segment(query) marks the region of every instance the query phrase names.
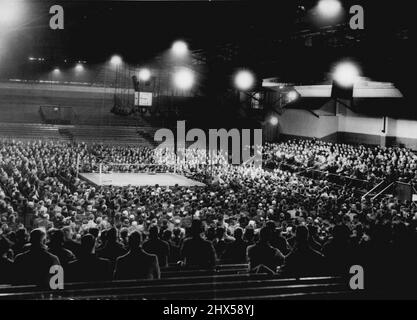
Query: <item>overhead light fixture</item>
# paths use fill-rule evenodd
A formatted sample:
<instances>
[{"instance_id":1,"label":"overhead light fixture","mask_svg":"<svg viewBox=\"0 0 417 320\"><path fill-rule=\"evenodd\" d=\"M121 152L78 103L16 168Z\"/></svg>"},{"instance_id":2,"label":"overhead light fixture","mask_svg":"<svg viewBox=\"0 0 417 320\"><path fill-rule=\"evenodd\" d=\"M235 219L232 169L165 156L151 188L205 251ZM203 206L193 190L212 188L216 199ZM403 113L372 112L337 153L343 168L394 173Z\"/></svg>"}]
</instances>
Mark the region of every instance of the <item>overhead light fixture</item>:
<instances>
[{"instance_id":1,"label":"overhead light fixture","mask_svg":"<svg viewBox=\"0 0 417 320\"><path fill-rule=\"evenodd\" d=\"M184 68L179 70L174 74L174 83L177 88L183 90L190 90L194 83L194 75L192 71L188 69Z\"/></svg>"},{"instance_id":2,"label":"overhead light fixture","mask_svg":"<svg viewBox=\"0 0 417 320\"><path fill-rule=\"evenodd\" d=\"M251 72L247 70L240 70L235 76L235 80L234 82L237 89L244 91L246 91L250 89L254 86L255 82L255 77L252 72Z\"/></svg>"},{"instance_id":3,"label":"overhead light fixture","mask_svg":"<svg viewBox=\"0 0 417 320\"><path fill-rule=\"evenodd\" d=\"M333 72L333 80L337 82L341 87L350 87L352 86L359 80L360 76L360 72L358 67L352 62L346 61L347 62L342 62L336 65Z\"/></svg>"},{"instance_id":4,"label":"overhead light fixture","mask_svg":"<svg viewBox=\"0 0 417 320\"><path fill-rule=\"evenodd\" d=\"M175 55L181 57L181 56L185 56L188 52L188 45L183 41L176 41L172 46L172 50Z\"/></svg>"},{"instance_id":5,"label":"overhead light fixture","mask_svg":"<svg viewBox=\"0 0 417 320\"><path fill-rule=\"evenodd\" d=\"M145 82L149 81L149 80L151 77L151 73L149 69L145 68L139 71L138 76L140 80Z\"/></svg>"},{"instance_id":6,"label":"overhead light fixture","mask_svg":"<svg viewBox=\"0 0 417 320\"><path fill-rule=\"evenodd\" d=\"M112 65L117 66L122 64L122 59L119 55L115 55L111 58L110 62Z\"/></svg>"}]
</instances>

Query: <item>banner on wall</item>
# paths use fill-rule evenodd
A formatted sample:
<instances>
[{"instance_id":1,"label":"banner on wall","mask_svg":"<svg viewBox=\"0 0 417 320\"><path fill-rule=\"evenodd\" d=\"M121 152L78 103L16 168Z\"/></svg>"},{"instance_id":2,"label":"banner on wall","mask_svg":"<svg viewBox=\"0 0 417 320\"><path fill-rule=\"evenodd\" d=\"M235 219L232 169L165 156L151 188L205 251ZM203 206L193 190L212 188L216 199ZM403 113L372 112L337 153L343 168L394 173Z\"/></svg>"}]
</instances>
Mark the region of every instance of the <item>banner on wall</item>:
<instances>
[{"instance_id":1,"label":"banner on wall","mask_svg":"<svg viewBox=\"0 0 417 320\"><path fill-rule=\"evenodd\" d=\"M135 96L134 103L135 106L152 106L152 96L153 96L152 92L135 92Z\"/></svg>"}]
</instances>

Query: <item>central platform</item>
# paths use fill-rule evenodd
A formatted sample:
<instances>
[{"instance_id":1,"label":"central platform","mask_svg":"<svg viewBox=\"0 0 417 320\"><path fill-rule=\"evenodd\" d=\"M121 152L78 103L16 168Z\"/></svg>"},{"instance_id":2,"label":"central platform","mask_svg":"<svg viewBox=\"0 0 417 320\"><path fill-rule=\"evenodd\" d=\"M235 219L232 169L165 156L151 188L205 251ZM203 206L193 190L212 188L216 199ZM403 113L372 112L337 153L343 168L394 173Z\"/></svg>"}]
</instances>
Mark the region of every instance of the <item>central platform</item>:
<instances>
[{"instance_id":1,"label":"central platform","mask_svg":"<svg viewBox=\"0 0 417 320\"><path fill-rule=\"evenodd\" d=\"M157 173L153 174L147 173L105 173L101 174L97 173L80 173L80 176L85 180L96 186L110 186L108 185L117 186L153 186L157 184L161 186L174 186L177 184L180 186L199 186L203 187L206 184L184 177L184 176L172 173Z\"/></svg>"}]
</instances>

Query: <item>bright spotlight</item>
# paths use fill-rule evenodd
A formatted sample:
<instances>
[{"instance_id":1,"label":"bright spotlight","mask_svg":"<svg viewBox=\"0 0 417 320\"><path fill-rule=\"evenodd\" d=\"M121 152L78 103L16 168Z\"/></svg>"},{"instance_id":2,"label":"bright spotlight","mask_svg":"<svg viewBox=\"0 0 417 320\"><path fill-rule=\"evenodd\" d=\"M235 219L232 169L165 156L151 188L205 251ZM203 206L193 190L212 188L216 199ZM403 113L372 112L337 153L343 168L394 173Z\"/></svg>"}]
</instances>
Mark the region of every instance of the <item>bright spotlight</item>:
<instances>
[{"instance_id":1,"label":"bright spotlight","mask_svg":"<svg viewBox=\"0 0 417 320\"><path fill-rule=\"evenodd\" d=\"M176 87L182 90L187 90L191 88L193 86L194 82L194 76L193 72L187 69L183 69L178 71L174 74L174 83Z\"/></svg>"},{"instance_id":2,"label":"bright spotlight","mask_svg":"<svg viewBox=\"0 0 417 320\"><path fill-rule=\"evenodd\" d=\"M110 62L112 65L117 66L121 64L122 62L122 58L120 56L116 55L115 55L111 58Z\"/></svg>"},{"instance_id":3,"label":"bright spotlight","mask_svg":"<svg viewBox=\"0 0 417 320\"><path fill-rule=\"evenodd\" d=\"M340 86L345 87L350 87L354 85L358 80L360 75L359 68L354 64L350 62L342 62L336 66L333 72L333 80L337 82Z\"/></svg>"},{"instance_id":4,"label":"bright spotlight","mask_svg":"<svg viewBox=\"0 0 417 320\"><path fill-rule=\"evenodd\" d=\"M320 0L317 7L318 11L319 14L325 18L335 18L341 13L342 7L341 3L337 0Z\"/></svg>"},{"instance_id":5,"label":"bright spotlight","mask_svg":"<svg viewBox=\"0 0 417 320\"><path fill-rule=\"evenodd\" d=\"M244 91L251 89L254 85L255 81L255 79L254 75L250 72L246 70L244 70L238 72L235 77L235 85L237 88L238 89Z\"/></svg>"},{"instance_id":6,"label":"bright spotlight","mask_svg":"<svg viewBox=\"0 0 417 320\"><path fill-rule=\"evenodd\" d=\"M290 91L289 93L288 91L287 97L290 102L296 100L298 97L298 95L296 91Z\"/></svg>"},{"instance_id":7,"label":"bright spotlight","mask_svg":"<svg viewBox=\"0 0 417 320\"><path fill-rule=\"evenodd\" d=\"M80 63L78 63L75 68L76 71L79 72L80 72L84 70L84 66Z\"/></svg>"},{"instance_id":8,"label":"bright spotlight","mask_svg":"<svg viewBox=\"0 0 417 320\"><path fill-rule=\"evenodd\" d=\"M172 49L173 53L177 56L182 56L186 55L188 51L188 47L187 44L183 41L177 41L173 44Z\"/></svg>"},{"instance_id":9,"label":"bright spotlight","mask_svg":"<svg viewBox=\"0 0 417 320\"><path fill-rule=\"evenodd\" d=\"M6 25L14 22L18 19L21 12L22 7L21 6L21 1L13 0L0 0L0 25Z\"/></svg>"},{"instance_id":10,"label":"bright spotlight","mask_svg":"<svg viewBox=\"0 0 417 320\"><path fill-rule=\"evenodd\" d=\"M149 69L141 69L139 72L138 76L140 80L145 82L149 80L151 77L151 73Z\"/></svg>"},{"instance_id":11,"label":"bright spotlight","mask_svg":"<svg viewBox=\"0 0 417 320\"><path fill-rule=\"evenodd\" d=\"M53 71L54 74L59 74L60 72L60 70L57 66Z\"/></svg>"},{"instance_id":12,"label":"bright spotlight","mask_svg":"<svg viewBox=\"0 0 417 320\"><path fill-rule=\"evenodd\" d=\"M269 122L272 126L276 126L278 123L278 117L274 116L271 116L269 120Z\"/></svg>"}]
</instances>

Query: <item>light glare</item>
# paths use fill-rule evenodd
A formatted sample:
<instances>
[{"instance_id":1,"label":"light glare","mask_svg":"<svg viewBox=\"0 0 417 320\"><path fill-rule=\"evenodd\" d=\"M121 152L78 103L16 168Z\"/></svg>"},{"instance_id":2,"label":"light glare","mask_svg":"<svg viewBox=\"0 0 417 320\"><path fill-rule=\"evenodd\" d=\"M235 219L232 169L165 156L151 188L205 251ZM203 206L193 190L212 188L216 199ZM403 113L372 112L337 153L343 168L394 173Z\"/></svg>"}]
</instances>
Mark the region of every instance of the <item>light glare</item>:
<instances>
[{"instance_id":1,"label":"light glare","mask_svg":"<svg viewBox=\"0 0 417 320\"><path fill-rule=\"evenodd\" d=\"M84 70L84 66L80 63L78 63L75 68L76 71L79 72L80 72Z\"/></svg>"},{"instance_id":2,"label":"light glare","mask_svg":"<svg viewBox=\"0 0 417 320\"><path fill-rule=\"evenodd\" d=\"M269 119L269 123L273 126L276 126L278 123L278 117L274 116L273 116Z\"/></svg>"},{"instance_id":3,"label":"light glare","mask_svg":"<svg viewBox=\"0 0 417 320\"><path fill-rule=\"evenodd\" d=\"M173 44L172 49L173 53L177 56L182 56L186 55L188 51L188 47L187 44L183 41L177 41Z\"/></svg>"},{"instance_id":4,"label":"light glare","mask_svg":"<svg viewBox=\"0 0 417 320\"><path fill-rule=\"evenodd\" d=\"M318 11L319 14L325 18L335 18L341 13L342 7L341 3L337 0L320 0L317 7Z\"/></svg>"},{"instance_id":5,"label":"light glare","mask_svg":"<svg viewBox=\"0 0 417 320\"><path fill-rule=\"evenodd\" d=\"M189 89L193 86L194 82L194 77L193 73L189 70L187 69L183 69L178 71L174 74L174 82L177 87L178 88L182 90L187 90Z\"/></svg>"},{"instance_id":6,"label":"light glare","mask_svg":"<svg viewBox=\"0 0 417 320\"><path fill-rule=\"evenodd\" d=\"M333 73L333 80L335 80L340 86L345 87L350 87L354 85L358 80L360 75L359 70L357 66L350 62L343 62L339 64L338 64L335 69Z\"/></svg>"},{"instance_id":7,"label":"light glare","mask_svg":"<svg viewBox=\"0 0 417 320\"><path fill-rule=\"evenodd\" d=\"M290 91L287 95L289 101L293 101L297 99L298 97L298 95L296 91Z\"/></svg>"},{"instance_id":8,"label":"light glare","mask_svg":"<svg viewBox=\"0 0 417 320\"><path fill-rule=\"evenodd\" d=\"M246 70L244 70L238 72L235 77L235 86L240 90L244 91L248 90L254 86L255 80L254 75L250 72Z\"/></svg>"},{"instance_id":9,"label":"light glare","mask_svg":"<svg viewBox=\"0 0 417 320\"><path fill-rule=\"evenodd\" d=\"M145 82L149 80L151 77L151 73L149 69L141 69L139 72L138 76L140 80Z\"/></svg>"},{"instance_id":10,"label":"light glare","mask_svg":"<svg viewBox=\"0 0 417 320\"><path fill-rule=\"evenodd\" d=\"M21 2L16 0L0 0L0 25L6 25L14 22L17 21L21 13Z\"/></svg>"},{"instance_id":11,"label":"light glare","mask_svg":"<svg viewBox=\"0 0 417 320\"><path fill-rule=\"evenodd\" d=\"M116 55L114 55L113 57L112 55L111 61L110 61L112 65L118 66L119 65L122 63L122 58L120 56Z\"/></svg>"}]
</instances>

